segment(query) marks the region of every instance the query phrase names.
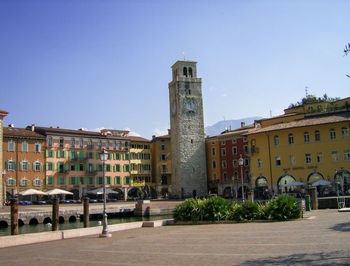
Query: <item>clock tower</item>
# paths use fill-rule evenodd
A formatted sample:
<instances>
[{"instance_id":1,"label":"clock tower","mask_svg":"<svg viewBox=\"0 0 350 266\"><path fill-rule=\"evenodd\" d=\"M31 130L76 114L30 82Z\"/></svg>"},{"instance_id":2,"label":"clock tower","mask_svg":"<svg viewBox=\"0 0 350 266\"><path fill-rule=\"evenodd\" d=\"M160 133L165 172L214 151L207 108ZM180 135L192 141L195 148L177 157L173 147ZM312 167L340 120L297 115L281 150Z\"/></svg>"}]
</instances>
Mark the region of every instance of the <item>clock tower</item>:
<instances>
[{"instance_id":1,"label":"clock tower","mask_svg":"<svg viewBox=\"0 0 350 266\"><path fill-rule=\"evenodd\" d=\"M196 196L207 196L207 190L206 162L205 145L205 140L203 116L203 106L201 84L201 78L197 78L196 61L179 60L172 67L172 80L169 84L170 118L171 134L172 181L172 196L177 196L180 198L184 198Z\"/></svg>"}]
</instances>

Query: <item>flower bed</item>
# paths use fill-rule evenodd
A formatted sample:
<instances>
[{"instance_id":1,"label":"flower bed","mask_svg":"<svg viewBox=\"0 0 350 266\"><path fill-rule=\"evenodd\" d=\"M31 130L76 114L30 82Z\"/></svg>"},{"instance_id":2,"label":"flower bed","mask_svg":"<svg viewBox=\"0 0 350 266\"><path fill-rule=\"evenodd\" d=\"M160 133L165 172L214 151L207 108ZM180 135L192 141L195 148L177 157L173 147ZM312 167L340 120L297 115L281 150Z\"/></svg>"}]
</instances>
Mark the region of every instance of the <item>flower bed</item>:
<instances>
[{"instance_id":1,"label":"flower bed","mask_svg":"<svg viewBox=\"0 0 350 266\"><path fill-rule=\"evenodd\" d=\"M262 203L254 203L250 201L246 201L240 204L229 201L219 197L213 197L203 200L196 198L187 199L181 204L176 206L173 214L175 222L185 222L200 223L204 221L218 222L231 221L241 222L250 221L263 220L270 221L274 220L283 221L300 218L302 217L302 212L299 208L298 201L293 197L285 195L281 195L275 198L273 198L264 204Z\"/></svg>"}]
</instances>

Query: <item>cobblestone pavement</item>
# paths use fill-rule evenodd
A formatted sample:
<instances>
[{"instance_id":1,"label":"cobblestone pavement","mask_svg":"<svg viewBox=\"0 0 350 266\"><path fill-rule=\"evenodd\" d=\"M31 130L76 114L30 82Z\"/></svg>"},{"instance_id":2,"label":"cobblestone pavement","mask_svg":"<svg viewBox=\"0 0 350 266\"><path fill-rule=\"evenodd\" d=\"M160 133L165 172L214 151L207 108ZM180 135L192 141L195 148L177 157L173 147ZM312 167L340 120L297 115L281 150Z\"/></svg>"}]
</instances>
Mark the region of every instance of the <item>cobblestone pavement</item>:
<instances>
[{"instance_id":1,"label":"cobblestone pavement","mask_svg":"<svg viewBox=\"0 0 350 266\"><path fill-rule=\"evenodd\" d=\"M344 213L339 213L335 210L321 210L308 212L308 218L301 220L285 222L257 223L222 224L176 226L167 226L155 228L144 228L115 232L111 238L102 239L95 236L57 241L0 249L0 264L27 265L165 265L350 265L350 212Z\"/></svg>"}]
</instances>

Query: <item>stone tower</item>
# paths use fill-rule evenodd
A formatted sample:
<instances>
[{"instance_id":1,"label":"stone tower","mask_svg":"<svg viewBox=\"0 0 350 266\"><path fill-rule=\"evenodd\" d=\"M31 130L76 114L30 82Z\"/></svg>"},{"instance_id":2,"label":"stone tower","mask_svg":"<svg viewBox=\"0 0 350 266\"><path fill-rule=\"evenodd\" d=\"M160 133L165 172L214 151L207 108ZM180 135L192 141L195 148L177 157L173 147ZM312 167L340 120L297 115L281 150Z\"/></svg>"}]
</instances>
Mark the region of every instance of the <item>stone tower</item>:
<instances>
[{"instance_id":1,"label":"stone tower","mask_svg":"<svg viewBox=\"0 0 350 266\"><path fill-rule=\"evenodd\" d=\"M185 198L195 196L207 196L206 156L205 151L205 140L203 116L203 106L201 84L201 78L197 78L196 62L190 61L181 61L176 62L172 67L172 80L169 84L170 118L171 126L171 145L172 167L172 196L177 196L181 198Z\"/></svg>"}]
</instances>

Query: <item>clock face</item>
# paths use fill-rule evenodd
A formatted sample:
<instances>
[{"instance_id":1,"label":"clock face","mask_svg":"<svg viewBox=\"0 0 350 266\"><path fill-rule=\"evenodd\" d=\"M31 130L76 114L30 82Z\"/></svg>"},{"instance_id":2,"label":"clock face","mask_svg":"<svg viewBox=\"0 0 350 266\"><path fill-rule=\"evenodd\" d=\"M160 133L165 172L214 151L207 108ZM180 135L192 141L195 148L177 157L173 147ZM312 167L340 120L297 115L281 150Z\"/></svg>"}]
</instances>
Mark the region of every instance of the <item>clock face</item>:
<instances>
[{"instance_id":1,"label":"clock face","mask_svg":"<svg viewBox=\"0 0 350 266\"><path fill-rule=\"evenodd\" d=\"M194 98L191 98L187 97L185 98L184 99L184 112L190 114L194 114L196 111L196 103Z\"/></svg>"}]
</instances>

